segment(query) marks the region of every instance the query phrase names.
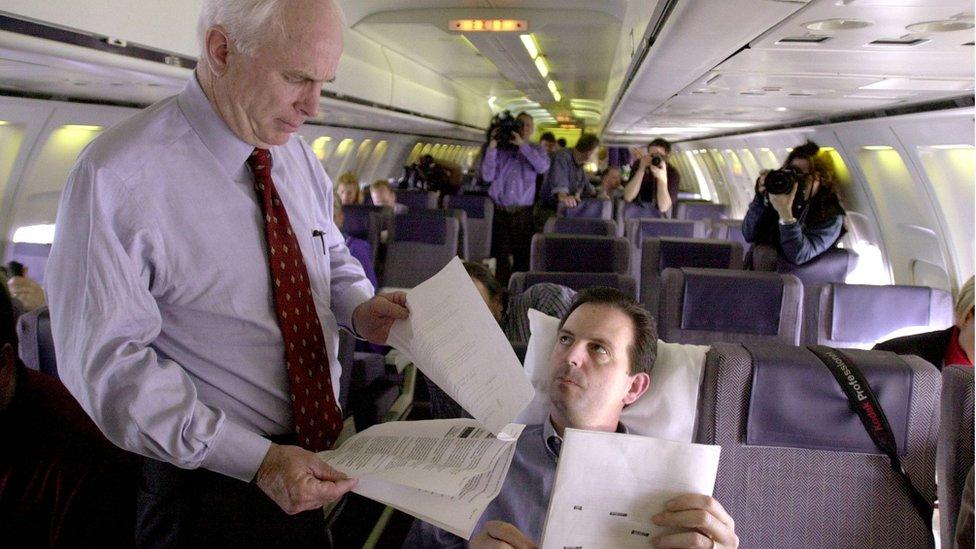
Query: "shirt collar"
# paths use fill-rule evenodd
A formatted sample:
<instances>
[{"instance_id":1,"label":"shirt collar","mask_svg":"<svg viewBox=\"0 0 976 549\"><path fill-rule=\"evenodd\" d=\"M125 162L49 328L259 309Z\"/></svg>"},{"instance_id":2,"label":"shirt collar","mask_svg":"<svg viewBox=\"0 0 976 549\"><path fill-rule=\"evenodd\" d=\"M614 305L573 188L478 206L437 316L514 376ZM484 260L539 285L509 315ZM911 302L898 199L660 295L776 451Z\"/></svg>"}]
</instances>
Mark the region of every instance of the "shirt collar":
<instances>
[{"instance_id":1,"label":"shirt collar","mask_svg":"<svg viewBox=\"0 0 976 549\"><path fill-rule=\"evenodd\" d=\"M557 434L553 425L551 417L548 417L543 426L542 436L545 447L550 456L557 460L560 454L563 438ZM616 433L628 434L629 430L623 424L618 422Z\"/></svg>"},{"instance_id":2,"label":"shirt collar","mask_svg":"<svg viewBox=\"0 0 976 549\"><path fill-rule=\"evenodd\" d=\"M944 361L945 365L956 365L973 366L973 363L965 353L959 342L960 331L958 326L953 326L948 347L946 351Z\"/></svg>"},{"instance_id":3,"label":"shirt collar","mask_svg":"<svg viewBox=\"0 0 976 549\"><path fill-rule=\"evenodd\" d=\"M235 177L255 148L238 137L221 117L205 95L194 73L178 97L178 105L192 128L229 177Z\"/></svg>"}]
</instances>

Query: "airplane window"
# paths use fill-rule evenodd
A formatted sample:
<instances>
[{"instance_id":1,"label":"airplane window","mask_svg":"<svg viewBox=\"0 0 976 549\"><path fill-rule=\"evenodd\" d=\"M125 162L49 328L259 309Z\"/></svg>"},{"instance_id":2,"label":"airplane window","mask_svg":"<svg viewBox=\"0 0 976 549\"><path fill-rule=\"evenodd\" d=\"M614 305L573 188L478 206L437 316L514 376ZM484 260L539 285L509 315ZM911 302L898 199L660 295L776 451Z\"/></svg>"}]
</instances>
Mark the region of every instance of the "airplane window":
<instances>
[{"instance_id":1,"label":"airplane window","mask_svg":"<svg viewBox=\"0 0 976 549\"><path fill-rule=\"evenodd\" d=\"M918 147L917 151L926 175L930 182L939 208L943 215L943 221L949 241L950 258L956 265L956 281L962 281L972 274L975 258L972 244L976 238L974 224L970 221L972 214L972 206L976 198L976 174L974 174L974 146L965 144L955 145L950 144Z\"/></svg>"},{"instance_id":2,"label":"airplane window","mask_svg":"<svg viewBox=\"0 0 976 549\"><path fill-rule=\"evenodd\" d=\"M335 143L330 136L323 136L315 139L312 143L311 147L314 153L321 163L327 161L329 156L333 151L335 147Z\"/></svg>"},{"instance_id":3,"label":"airplane window","mask_svg":"<svg viewBox=\"0 0 976 549\"><path fill-rule=\"evenodd\" d=\"M374 147L364 167L359 170L360 179L366 181L371 181L381 174L377 174L376 172L386 153L388 146L387 140L381 140Z\"/></svg>"},{"instance_id":4,"label":"airplane window","mask_svg":"<svg viewBox=\"0 0 976 549\"><path fill-rule=\"evenodd\" d=\"M739 149L739 157L741 160L750 182L754 182L758 177L761 170L762 169L751 151L747 149Z\"/></svg>"},{"instance_id":5,"label":"airplane window","mask_svg":"<svg viewBox=\"0 0 976 549\"><path fill-rule=\"evenodd\" d=\"M760 148L758 158L762 169L773 170L779 168L781 164L777 159L771 149L767 148Z\"/></svg>"},{"instance_id":6,"label":"airplane window","mask_svg":"<svg viewBox=\"0 0 976 549\"><path fill-rule=\"evenodd\" d=\"M930 199L922 185L916 182L898 150L886 145L871 145L861 147L857 152L857 160L865 177L868 190L872 194L877 210L877 218L885 238L888 261L893 269L895 283L921 285L947 289L948 276L943 246L939 237Z\"/></svg>"},{"instance_id":7,"label":"airplane window","mask_svg":"<svg viewBox=\"0 0 976 549\"><path fill-rule=\"evenodd\" d=\"M53 222L62 188L79 154L102 130L102 126L70 124L62 126L51 132L21 183L22 192L18 193L13 209L14 215L12 226Z\"/></svg>"},{"instance_id":8,"label":"airplane window","mask_svg":"<svg viewBox=\"0 0 976 549\"><path fill-rule=\"evenodd\" d=\"M694 180L698 186L698 193L701 195L702 199L711 200L711 193L709 189L709 185L705 173L702 169L699 157L701 156L700 151L686 151L685 154L686 158L694 173Z\"/></svg>"},{"instance_id":9,"label":"airplane window","mask_svg":"<svg viewBox=\"0 0 976 549\"><path fill-rule=\"evenodd\" d=\"M423 145L423 147L419 156L423 156L429 154L430 154L434 147L435 146L429 143L428 143Z\"/></svg>"},{"instance_id":10,"label":"airplane window","mask_svg":"<svg viewBox=\"0 0 976 549\"><path fill-rule=\"evenodd\" d=\"M4 196L6 187L8 183L15 162L20 151L24 133L24 125L20 124L14 124L4 121L0 121L0 196Z\"/></svg>"},{"instance_id":11,"label":"airplane window","mask_svg":"<svg viewBox=\"0 0 976 549\"><path fill-rule=\"evenodd\" d=\"M373 148L373 143L372 139L366 139L362 141L357 149L356 160L354 171L362 177L371 153Z\"/></svg>"},{"instance_id":12,"label":"airplane window","mask_svg":"<svg viewBox=\"0 0 976 549\"><path fill-rule=\"evenodd\" d=\"M412 149L406 161L406 165L411 165L415 163L418 159L420 157L423 146L423 143L416 143Z\"/></svg>"},{"instance_id":13,"label":"airplane window","mask_svg":"<svg viewBox=\"0 0 976 549\"><path fill-rule=\"evenodd\" d=\"M49 244L53 243L55 228L55 224L42 224L40 225L33 225L18 227L14 232L12 240L15 243L38 244Z\"/></svg>"},{"instance_id":14,"label":"airplane window","mask_svg":"<svg viewBox=\"0 0 976 549\"><path fill-rule=\"evenodd\" d=\"M341 141L337 147L335 153L328 163L327 170L333 179L350 168L352 157L350 153L355 145L355 141L351 138L346 138Z\"/></svg>"}]
</instances>

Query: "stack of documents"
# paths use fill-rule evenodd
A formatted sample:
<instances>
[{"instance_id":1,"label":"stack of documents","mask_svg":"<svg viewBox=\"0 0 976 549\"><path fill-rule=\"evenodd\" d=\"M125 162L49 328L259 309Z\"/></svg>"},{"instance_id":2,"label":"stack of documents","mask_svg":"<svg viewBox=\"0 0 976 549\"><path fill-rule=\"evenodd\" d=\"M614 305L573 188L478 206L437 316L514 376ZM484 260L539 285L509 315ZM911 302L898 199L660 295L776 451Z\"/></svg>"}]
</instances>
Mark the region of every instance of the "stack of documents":
<instances>
[{"instance_id":1,"label":"stack of documents","mask_svg":"<svg viewBox=\"0 0 976 549\"><path fill-rule=\"evenodd\" d=\"M333 467L360 481L354 492L393 507L468 540L484 509L499 493L514 455L515 445L524 425L510 423L531 400L535 391L509 343L460 262L456 257L438 274L406 293L410 317L393 325L388 343L413 361L419 369L475 418L398 422L378 424L348 439L339 449L318 454Z\"/></svg>"}]
</instances>

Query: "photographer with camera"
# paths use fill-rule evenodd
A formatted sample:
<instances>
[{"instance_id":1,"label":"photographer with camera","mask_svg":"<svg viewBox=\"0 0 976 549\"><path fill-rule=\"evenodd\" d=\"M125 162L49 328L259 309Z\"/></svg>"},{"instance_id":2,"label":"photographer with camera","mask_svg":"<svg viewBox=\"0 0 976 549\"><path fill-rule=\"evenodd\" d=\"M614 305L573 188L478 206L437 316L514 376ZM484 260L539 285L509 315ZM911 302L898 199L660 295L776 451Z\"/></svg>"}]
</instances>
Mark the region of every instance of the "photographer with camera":
<instances>
[{"instance_id":1,"label":"photographer with camera","mask_svg":"<svg viewBox=\"0 0 976 549\"><path fill-rule=\"evenodd\" d=\"M748 243L774 245L781 256L792 263L799 265L808 262L836 244L844 233L843 219L846 214L834 189L835 177L829 159L819 153L819 146L808 140L790 152L783 167L777 170L762 172L757 180L755 197L749 207L742 225L743 235ZM747 268L752 264L751 250L746 259Z\"/></svg>"},{"instance_id":2,"label":"photographer with camera","mask_svg":"<svg viewBox=\"0 0 976 549\"><path fill-rule=\"evenodd\" d=\"M623 191L623 197L625 201L630 202L637 200L642 206L649 207L655 206L662 215L668 213L676 202L680 183L680 176L677 170L667 163L671 150L671 143L662 138L655 138L647 147L646 151L635 147L630 150L637 160L631 165L630 178L624 186Z\"/></svg>"},{"instance_id":3,"label":"photographer with camera","mask_svg":"<svg viewBox=\"0 0 976 549\"><path fill-rule=\"evenodd\" d=\"M489 132L489 141L481 165L481 177L490 184L488 193L495 205L492 235L492 255L496 260L496 276L503 285L507 284L512 271L528 271L531 239L534 232L533 206L535 201L537 174L548 172L550 165L549 156L541 146L533 144L528 141L534 130L534 120L529 114L522 113L515 117L507 111L495 115ZM509 254L513 260L509 263Z\"/></svg>"}]
</instances>

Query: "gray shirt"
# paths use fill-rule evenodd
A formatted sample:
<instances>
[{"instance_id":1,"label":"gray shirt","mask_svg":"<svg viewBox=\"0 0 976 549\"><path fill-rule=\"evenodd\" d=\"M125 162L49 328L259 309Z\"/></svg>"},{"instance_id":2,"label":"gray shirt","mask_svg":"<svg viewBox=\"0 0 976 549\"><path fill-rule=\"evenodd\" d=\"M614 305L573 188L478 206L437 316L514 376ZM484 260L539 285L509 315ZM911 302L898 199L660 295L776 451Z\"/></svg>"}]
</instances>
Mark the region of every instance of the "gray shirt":
<instances>
[{"instance_id":1,"label":"gray shirt","mask_svg":"<svg viewBox=\"0 0 976 549\"><path fill-rule=\"evenodd\" d=\"M261 436L292 433L293 427L283 344L273 303L263 221L246 160L254 147L239 139L220 118L193 77L180 95L163 100L104 133L84 150L71 173L58 211L56 236L45 274L60 378L111 441L129 450L185 468L204 467L248 482L254 476L271 442ZM329 179L309 147L294 135L285 145L270 148L274 160L272 176L298 238L329 353L333 390L338 394L341 368L337 359L338 324L350 326L353 309L373 295L373 289L332 220L333 195ZM312 230L322 230L324 238L313 237Z\"/></svg>"},{"instance_id":2,"label":"gray shirt","mask_svg":"<svg viewBox=\"0 0 976 549\"><path fill-rule=\"evenodd\" d=\"M580 192L582 198L594 197L596 193L581 165L576 162L572 149L567 148L556 152L552 159L551 165L544 184L542 193L545 201L552 205L556 204L555 195L560 192L572 195Z\"/></svg>"},{"instance_id":3,"label":"gray shirt","mask_svg":"<svg viewBox=\"0 0 976 549\"><path fill-rule=\"evenodd\" d=\"M537 543L541 540L546 514L555 476L557 462L563 439L554 430L550 419L543 424L530 426L524 429L519 439L514 457L504 484L499 494L486 509L474 530L475 535L484 530L486 522L494 520L511 523L530 539ZM407 548L433 549L438 548L467 548L469 542L417 519L402 547ZM627 433L626 428L619 424L616 432Z\"/></svg>"}]
</instances>

